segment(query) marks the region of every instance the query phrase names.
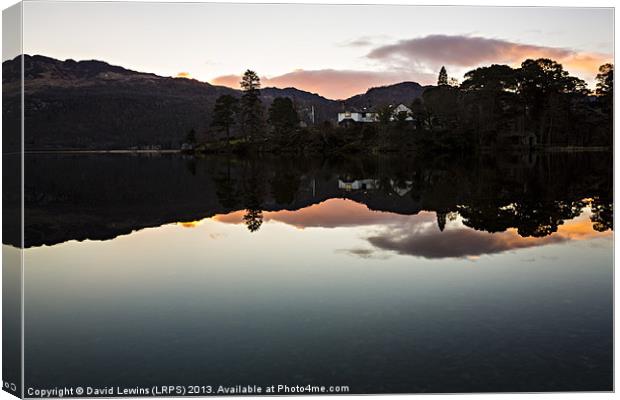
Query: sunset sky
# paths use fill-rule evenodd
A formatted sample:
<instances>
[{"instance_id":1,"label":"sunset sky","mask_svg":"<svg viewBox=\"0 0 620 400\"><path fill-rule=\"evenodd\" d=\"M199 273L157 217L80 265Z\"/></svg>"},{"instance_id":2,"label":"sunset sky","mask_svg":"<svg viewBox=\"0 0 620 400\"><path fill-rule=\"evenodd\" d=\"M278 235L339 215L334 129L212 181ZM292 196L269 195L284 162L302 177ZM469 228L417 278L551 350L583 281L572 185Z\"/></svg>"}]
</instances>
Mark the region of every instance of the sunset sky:
<instances>
[{"instance_id":1,"label":"sunset sky","mask_svg":"<svg viewBox=\"0 0 620 400\"><path fill-rule=\"evenodd\" d=\"M97 59L132 69L167 76L184 76L216 84L237 87L240 73L249 68L259 72L264 86L295 87L336 99L364 92L370 87L405 81L434 84L440 67L445 64L449 75L461 81L465 72L478 66L504 62L515 67L527 57L549 57L561 62L569 72L587 81L591 86L599 65L613 60L613 10L609 8L524 8L318 5L155 3L75 3L50 1L24 3L24 52L62 59Z\"/></svg>"}]
</instances>

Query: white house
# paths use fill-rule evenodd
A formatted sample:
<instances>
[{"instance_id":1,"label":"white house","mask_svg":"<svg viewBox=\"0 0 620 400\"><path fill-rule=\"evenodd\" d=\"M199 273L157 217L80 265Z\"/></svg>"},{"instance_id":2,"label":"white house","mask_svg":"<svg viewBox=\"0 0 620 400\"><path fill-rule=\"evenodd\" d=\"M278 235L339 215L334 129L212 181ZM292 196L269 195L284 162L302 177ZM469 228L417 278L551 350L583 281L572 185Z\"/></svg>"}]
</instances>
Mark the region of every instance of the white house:
<instances>
[{"instance_id":1,"label":"white house","mask_svg":"<svg viewBox=\"0 0 620 400\"><path fill-rule=\"evenodd\" d=\"M377 114L375 111L368 109L351 109L338 113L338 123L358 122L361 123L371 123L377 121Z\"/></svg>"},{"instance_id":2,"label":"white house","mask_svg":"<svg viewBox=\"0 0 620 400\"><path fill-rule=\"evenodd\" d=\"M363 108L365 109L351 109L338 113L338 123L372 123L378 121L378 113L373 109ZM405 121L413 121L412 110L403 104L400 104L393 108L393 112L391 117L391 121L395 121L400 113L405 113L407 116Z\"/></svg>"},{"instance_id":3,"label":"white house","mask_svg":"<svg viewBox=\"0 0 620 400\"><path fill-rule=\"evenodd\" d=\"M406 121L413 121L412 112L412 110L408 107L401 103L393 109L393 113L391 118L391 122L397 119L396 117L401 113L405 113L407 116Z\"/></svg>"},{"instance_id":4,"label":"white house","mask_svg":"<svg viewBox=\"0 0 620 400\"><path fill-rule=\"evenodd\" d=\"M379 185L379 181L374 179L362 179L354 180L344 179L339 179L338 184L338 188L342 190L348 191L357 190L374 190L378 189Z\"/></svg>"}]
</instances>

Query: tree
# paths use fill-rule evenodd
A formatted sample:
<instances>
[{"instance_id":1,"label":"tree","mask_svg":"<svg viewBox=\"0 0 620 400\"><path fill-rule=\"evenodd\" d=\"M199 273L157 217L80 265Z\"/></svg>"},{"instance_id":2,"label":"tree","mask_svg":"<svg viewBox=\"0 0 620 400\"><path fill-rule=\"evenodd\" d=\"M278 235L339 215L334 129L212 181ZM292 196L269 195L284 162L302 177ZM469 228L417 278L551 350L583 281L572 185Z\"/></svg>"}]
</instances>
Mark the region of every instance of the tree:
<instances>
[{"instance_id":1,"label":"tree","mask_svg":"<svg viewBox=\"0 0 620 400\"><path fill-rule=\"evenodd\" d=\"M238 103L238 99L230 95L222 95L216 100L213 111L212 126L219 130L222 130L226 132L227 144L230 145L230 129L232 125L234 125L236 116L239 110Z\"/></svg>"},{"instance_id":2,"label":"tree","mask_svg":"<svg viewBox=\"0 0 620 400\"><path fill-rule=\"evenodd\" d=\"M494 64L488 67L481 67L468 72L464 75L465 79L460 87L464 90L477 90L500 91L514 91L517 87L517 71L506 65Z\"/></svg>"},{"instance_id":3,"label":"tree","mask_svg":"<svg viewBox=\"0 0 620 400\"><path fill-rule=\"evenodd\" d=\"M389 127L390 122L393 116L393 106L389 105L384 105L377 110L377 118L381 131L381 139L385 142L387 139L387 134Z\"/></svg>"},{"instance_id":4,"label":"tree","mask_svg":"<svg viewBox=\"0 0 620 400\"><path fill-rule=\"evenodd\" d=\"M433 125L437 124L445 128L456 126L458 115L459 104L458 102L459 92L458 88L454 88L447 85L435 87L427 89L423 92L422 97L425 109L432 119L431 130Z\"/></svg>"},{"instance_id":5,"label":"tree","mask_svg":"<svg viewBox=\"0 0 620 400\"><path fill-rule=\"evenodd\" d=\"M269 122L272 126L276 134L281 135L294 130L299 124L299 118L294 106L290 98L276 97L272 103L268 111L269 118Z\"/></svg>"},{"instance_id":6,"label":"tree","mask_svg":"<svg viewBox=\"0 0 620 400\"><path fill-rule=\"evenodd\" d=\"M445 228L447 216L447 212L443 211L436 211L436 214L437 224L440 231L443 232Z\"/></svg>"},{"instance_id":7,"label":"tree","mask_svg":"<svg viewBox=\"0 0 620 400\"><path fill-rule=\"evenodd\" d=\"M599 67L599 74L596 75L597 85L596 94L599 96L613 95L613 78L614 68L613 64L607 63Z\"/></svg>"},{"instance_id":8,"label":"tree","mask_svg":"<svg viewBox=\"0 0 620 400\"><path fill-rule=\"evenodd\" d=\"M244 134L251 142L256 136L262 134L263 110L260 98L260 79L256 73L251 70L247 70L244 74L240 84L243 93L241 99L241 127Z\"/></svg>"},{"instance_id":9,"label":"tree","mask_svg":"<svg viewBox=\"0 0 620 400\"><path fill-rule=\"evenodd\" d=\"M393 106L389 105L384 105L377 110L377 119L381 126L387 126L391 120L393 116Z\"/></svg>"},{"instance_id":10,"label":"tree","mask_svg":"<svg viewBox=\"0 0 620 400\"><path fill-rule=\"evenodd\" d=\"M430 128L432 125L432 120L430 115L427 111L420 97L417 97L412 103L410 107L412 111L411 114L415 121L416 128L423 128L426 124Z\"/></svg>"},{"instance_id":11,"label":"tree","mask_svg":"<svg viewBox=\"0 0 620 400\"><path fill-rule=\"evenodd\" d=\"M610 229L613 229L613 201L604 201L598 197L595 197L591 204L592 210L592 214L590 218L593 223L593 229L599 232L603 232Z\"/></svg>"},{"instance_id":12,"label":"tree","mask_svg":"<svg viewBox=\"0 0 620 400\"><path fill-rule=\"evenodd\" d=\"M561 64L549 59L542 58L536 60L528 59L523 62L519 71L519 76L517 92L523 100L528 117L541 138L545 138L543 142L549 145L554 141L553 132L558 129L558 124L563 124L565 129L572 128L567 117L571 115L571 105L574 98L583 97L589 93L584 81L578 78L570 76Z\"/></svg>"},{"instance_id":13,"label":"tree","mask_svg":"<svg viewBox=\"0 0 620 400\"><path fill-rule=\"evenodd\" d=\"M244 200L244 204L246 211L242 219L250 232L256 232L261 226L263 222L263 215L262 213L264 197L264 188L266 183L264 178L262 166L257 159L250 159L244 165L242 173L242 193Z\"/></svg>"},{"instance_id":14,"label":"tree","mask_svg":"<svg viewBox=\"0 0 620 400\"><path fill-rule=\"evenodd\" d=\"M598 96L599 102L603 111L610 114L613 109L613 80L614 68L613 64L608 64L600 65L599 69L599 73L596 77L597 84L596 85L596 95Z\"/></svg>"},{"instance_id":15,"label":"tree","mask_svg":"<svg viewBox=\"0 0 620 400\"><path fill-rule=\"evenodd\" d=\"M186 136L185 142L191 144L195 144L196 142L196 133L194 129L192 128L188 133Z\"/></svg>"},{"instance_id":16,"label":"tree","mask_svg":"<svg viewBox=\"0 0 620 400\"><path fill-rule=\"evenodd\" d=\"M261 226L263 222L263 217L262 210L258 209L246 209L246 212L243 216L243 220L247 228L250 232L254 232L258 231Z\"/></svg>"},{"instance_id":17,"label":"tree","mask_svg":"<svg viewBox=\"0 0 620 400\"><path fill-rule=\"evenodd\" d=\"M297 194L301 180L300 174L296 172L292 166L288 168L275 168L275 175L270 182L272 196L278 205L287 205L293 203Z\"/></svg>"},{"instance_id":18,"label":"tree","mask_svg":"<svg viewBox=\"0 0 620 400\"><path fill-rule=\"evenodd\" d=\"M402 127L406 126L407 120L410 116L408 112L404 111L396 112L394 117L399 128L404 128Z\"/></svg>"},{"instance_id":19,"label":"tree","mask_svg":"<svg viewBox=\"0 0 620 400\"><path fill-rule=\"evenodd\" d=\"M529 59L524 61L521 66L519 80L519 91L524 95L544 96L550 93L577 94L587 94L587 90L585 82L578 78L570 76L567 71L564 70L562 65L552 60L542 58L535 60Z\"/></svg>"},{"instance_id":20,"label":"tree","mask_svg":"<svg viewBox=\"0 0 620 400\"><path fill-rule=\"evenodd\" d=\"M459 87L464 91L463 98L463 119L470 121L474 127L474 139L480 146L488 139L487 134L494 138L497 131L516 120L516 115L523 116L523 108L515 92L517 85L517 70L505 65L495 64L487 67L482 67L469 71L464 75L465 79Z\"/></svg>"},{"instance_id":21,"label":"tree","mask_svg":"<svg viewBox=\"0 0 620 400\"><path fill-rule=\"evenodd\" d=\"M446 72L445 66L442 66L439 73L438 80L438 86L448 85L448 79L447 70Z\"/></svg>"}]
</instances>

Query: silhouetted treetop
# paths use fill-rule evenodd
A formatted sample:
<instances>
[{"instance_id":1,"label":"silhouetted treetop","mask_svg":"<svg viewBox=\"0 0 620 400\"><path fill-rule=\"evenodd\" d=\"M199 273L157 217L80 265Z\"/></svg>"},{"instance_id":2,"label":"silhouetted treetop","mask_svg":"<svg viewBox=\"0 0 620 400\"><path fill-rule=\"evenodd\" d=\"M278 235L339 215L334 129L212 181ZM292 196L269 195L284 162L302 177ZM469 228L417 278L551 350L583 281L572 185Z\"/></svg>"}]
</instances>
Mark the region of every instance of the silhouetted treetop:
<instances>
[{"instance_id":1,"label":"silhouetted treetop","mask_svg":"<svg viewBox=\"0 0 620 400\"><path fill-rule=\"evenodd\" d=\"M448 77L447 72L445 66L442 66L440 70L438 78L438 83L437 81L438 86L447 85L448 85Z\"/></svg>"},{"instance_id":2,"label":"silhouetted treetop","mask_svg":"<svg viewBox=\"0 0 620 400\"><path fill-rule=\"evenodd\" d=\"M275 133L280 135L294 130L299 124L299 118L297 112L291 99L283 97L276 97L273 101L268 111L268 118L269 122L272 126Z\"/></svg>"},{"instance_id":3,"label":"silhouetted treetop","mask_svg":"<svg viewBox=\"0 0 620 400\"><path fill-rule=\"evenodd\" d=\"M518 71L506 65L494 64L488 67L481 67L468 72L464 75L465 79L461 85L461 88L465 90L493 90L495 91L506 90L512 91L516 90L518 82Z\"/></svg>"},{"instance_id":4,"label":"silhouetted treetop","mask_svg":"<svg viewBox=\"0 0 620 400\"><path fill-rule=\"evenodd\" d=\"M227 141L230 142L230 129L236 121L237 112L239 112L238 99L230 95L222 95L217 99L213 109L212 126L219 130L222 130L226 132Z\"/></svg>"}]
</instances>

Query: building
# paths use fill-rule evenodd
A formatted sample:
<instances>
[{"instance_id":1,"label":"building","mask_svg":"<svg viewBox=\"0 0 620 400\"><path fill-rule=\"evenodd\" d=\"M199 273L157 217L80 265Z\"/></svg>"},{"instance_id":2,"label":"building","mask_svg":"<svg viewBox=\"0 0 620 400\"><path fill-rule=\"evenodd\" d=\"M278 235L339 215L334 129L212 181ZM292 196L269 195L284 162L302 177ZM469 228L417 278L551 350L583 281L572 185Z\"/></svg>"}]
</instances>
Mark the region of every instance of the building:
<instances>
[{"instance_id":1,"label":"building","mask_svg":"<svg viewBox=\"0 0 620 400\"><path fill-rule=\"evenodd\" d=\"M349 176L339 177L338 184L338 189L346 191L370 191L379 190L381 182L377 179L368 178L364 179L356 179ZM408 180L406 181L389 180L389 186L396 195L402 197L408 194L413 188L413 181Z\"/></svg>"},{"instance_id":2,"label":"building","mask_svg":"<svg viewBox=\"0 0 620 400\"><path fill-rule=\"evenodd\" d=\"M391 119L391 121L392 121L396 120L398 115L402 113L404 113L406 116L405 120L408 121L412 121L414 120L412 116L412 110L408 107L401 103L398 106L394 107L393 112Z\"/></svg>"},{"instance_id":3,"label":"building","mask_svg":"<svg viewBox=\"0 0 620 400\"><path fill-rule=\"evenodd\" d=\"M338 124L357 123L371 123L377 121L377 113L373 109L367 108L358 109L354 108L350 108L346 110L338 113Z\"/></svg>"},{"instance_id":4,"label":"building","mask_svg":"<svg viewBox=\"0 0 620 400\"><path fill-rule=\"evenodd\" d=\"M378 112L373 108L364 108L360 109L350 108L346 110L338 113L338 124L361 123L372 123L378 121ZM412 113L411 109L403 104L400 104L393 108L393 112L390 120L393 121L397 120L398 115L402 113L406 115L405 121L413 121Z\"/></svg>"},{"instance_id":5,"label":"building","mask_svg":"<svg viewBox=\"0 0 620 400\"><path fill-rule=\"evenodd\" d=\"M352 179L348 178L342 178L338 180L338 188L342 190L348 191L359 190L375 190L379 188L379 181L374 179Z\"/></svg>"}]
</instances>

